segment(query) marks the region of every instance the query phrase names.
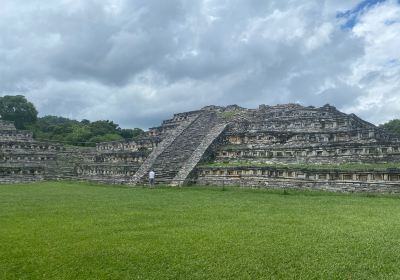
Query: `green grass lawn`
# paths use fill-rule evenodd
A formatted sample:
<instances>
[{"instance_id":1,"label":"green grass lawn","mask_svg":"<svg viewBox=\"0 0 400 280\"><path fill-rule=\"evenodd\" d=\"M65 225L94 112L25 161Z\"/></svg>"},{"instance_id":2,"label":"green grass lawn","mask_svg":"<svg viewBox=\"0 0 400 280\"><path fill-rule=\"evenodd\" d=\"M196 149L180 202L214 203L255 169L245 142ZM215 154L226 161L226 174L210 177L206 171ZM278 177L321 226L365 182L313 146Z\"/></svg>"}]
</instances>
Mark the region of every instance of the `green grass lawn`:
<instances>
[{"instance_id":1,"label":"green grass lawn","mask_svg":"<svg viewBox=\"0 0 400 280\"><path fill-rule=\"evenodd\" d=\"M288 196L279 191L270 191L229 188L224 191L218 188L166 188L152 189L104 186L80 183L49 182L26 185L0 185L0 279L197 279L400 279L400 196L341 195L329 193L299 192L290 191Z\"/></svg>"}]
</instances>

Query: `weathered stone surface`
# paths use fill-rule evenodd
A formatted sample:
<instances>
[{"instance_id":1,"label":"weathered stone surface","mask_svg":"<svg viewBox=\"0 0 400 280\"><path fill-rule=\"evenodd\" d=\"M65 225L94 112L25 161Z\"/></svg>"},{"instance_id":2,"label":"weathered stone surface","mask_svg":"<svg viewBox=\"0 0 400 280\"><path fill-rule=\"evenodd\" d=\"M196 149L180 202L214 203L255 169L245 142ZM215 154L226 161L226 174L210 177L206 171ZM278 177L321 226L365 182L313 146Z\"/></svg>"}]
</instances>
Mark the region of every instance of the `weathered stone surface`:
<instances>
[{"instance_id":1,"label":"weathered stone surface","mask_svg":"<svg viewBox=\"0 0 400 280\"><path fill-rule=\"evenodd\" d=\"M295 187L311 189L326 189L336 191L363 191L398 192L400 184L400 170L353 170L349 171L331 170L301 170L290 166L284 169L257 166L257 164L285 164L386 163L400 162L400 142L397 136L392 135L352 114L346 115L328 104L320 108L301 106L297 104L285 104L273 106L260 105L258 109L247 109L234 105L226 107L208 106L200 110L176 114L171 119L163 121L161 125L150 129L141 139L134 141L117 141L98 144L96 148L65 148L60 144L34 141L30 132L16 130L11 122L0 121L0 182L14 182L55 179L74 179L123 184L141 184L147 181L147 175L151 168L156 171L156 182L179 185L193 181L202 184L225 184L246 186L275 187ZM234 167L198 167L205 162L239 165Z\"/></svg>"},{"instance_id":2,"label":"weathered stone surface","mask_svg":"<svg viewBox=\"0 0 400 280\"><path fill-rule=\"evenodd\" d=\"M203 156L209 146L211 145L215 138L219 136L225 126L222 120L219 119L217 113L209 109L198 113L194 120L186 126L181 126L179 131L173 137L167 138L163 141L168 141L168 145L162 146L163 142L154 153L149 156L149 160L145 164L145 168L139 169L144 172L139 172L135 175L136 179L135 184L147 180L147 174L150 169L154 170L156 174L158 182L167 183L182 181L183 182Z\"/></svg>"},{"instance_id":3,"label":"weathered stone surface","mask_svg":"<svg viewBox=\"0 0 400 280\"><path fill-rule=\"evenodd\" d=\"M134 184L139 184L144 182L148 173L159 160L161 156L166 154L168 149L181 135L199 116L198 115L194 115L189 118L187 117L183 117L178 121L183 121L174 129L172 129L167 132L161 129L158 131L162 131L164 139L160 142L158 146L153 149L152 152L140 167L135 174L131 183Z\"/></svg>"},{"instance_id":4,"label":"weathered stone surface","mask_svg":"<svg viewBox=\"0 0 400 280\"><path fill-rule=\"evenodd\" d=\"M44 180L48 172L48 167L54 166L57 158L57 152L63 150L62 146L58 144L33 141L32 136L30 132L16 130L12 122L0 121L0 183L7 183L29 182L33 181Z\"/></svg>"},{"instance_id":5,"label":"weathered stone surface","mask_svg":"<svg viewBox=\"0 0 400 280\"><path fill-rule=\"evenodd\" d=\"M209 153L213 153L213 146L217 143L218 139L222 132L226 129L227 125L224 121L223 123L218 123L212 127L202 141L197 147L191 154L190 156L184 163L180 169L171 182L171 185L177 186L178 185L182 185L186 183L186 180L190 179L190 174L192 174L195 168L201 160L205 158Z\"/></svg>"},{"instance_id":6,"label":"weathered stone surface","mask_svg":"<svg viewBox=\"0 0 400 280\"><path fill-rule=\"evenodd\" d=\"M196 182L203 185L230 186L277 188L297 188L304 189L325 190L339 192L371 192L394 193L400 193L400 170L307 170L296 168L252 167L215 167L211 168L199 168L199 177Z\"/></svg>"},{"instance_id":7,"label":"weathered stone surface","mask_svg":"<svg viewBox=\"0 0 400 280\"><path fill-rule=\"evenodd\" d=\"M13 122L2 120L0 120L0 130L3 131L16 131L16 129Z\"/></svg>"}]
</instances>

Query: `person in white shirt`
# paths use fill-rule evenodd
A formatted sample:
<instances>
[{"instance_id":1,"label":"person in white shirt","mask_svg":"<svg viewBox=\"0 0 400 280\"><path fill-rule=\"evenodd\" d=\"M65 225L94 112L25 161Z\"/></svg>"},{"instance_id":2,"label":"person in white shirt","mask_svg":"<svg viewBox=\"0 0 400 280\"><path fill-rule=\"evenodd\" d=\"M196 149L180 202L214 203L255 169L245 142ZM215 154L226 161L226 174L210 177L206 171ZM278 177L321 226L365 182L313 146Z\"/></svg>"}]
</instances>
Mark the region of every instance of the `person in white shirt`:
<instances>
[{"instance_id":1,"label":"person in white shirt","mask_svg":"<svg viewBox=\"0 0 400 280\"><path fill-rule=\"evenodd\" d=\"M150 186L154 186L155 182L155 173L152 169L149 173L149 182Z\"/></svg>"}]
</instances>

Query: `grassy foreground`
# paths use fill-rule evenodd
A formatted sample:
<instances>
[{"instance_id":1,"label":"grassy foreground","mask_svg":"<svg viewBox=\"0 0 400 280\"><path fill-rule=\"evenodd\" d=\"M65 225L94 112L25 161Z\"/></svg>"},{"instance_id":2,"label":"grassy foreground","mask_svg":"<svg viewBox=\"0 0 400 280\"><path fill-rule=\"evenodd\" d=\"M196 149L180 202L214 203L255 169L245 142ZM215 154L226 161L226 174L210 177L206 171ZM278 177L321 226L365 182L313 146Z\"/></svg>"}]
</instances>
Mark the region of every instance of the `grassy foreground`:
<instances>
[{"instance_id":1,"label":"grassy foreground","mask_svg":"<svg viewBox=\"0 0 400 280\"><path fill-rule=\"evenodd\" d=\"M400 279L400 197L375 197L321 193L291 192L287 195L277 191L231 189L171 188L151 189L101 186L88 184L63 182L57 183L49 182L29 185L0 186L0 279L228 279Z\"/></svg>"}]
</instances>

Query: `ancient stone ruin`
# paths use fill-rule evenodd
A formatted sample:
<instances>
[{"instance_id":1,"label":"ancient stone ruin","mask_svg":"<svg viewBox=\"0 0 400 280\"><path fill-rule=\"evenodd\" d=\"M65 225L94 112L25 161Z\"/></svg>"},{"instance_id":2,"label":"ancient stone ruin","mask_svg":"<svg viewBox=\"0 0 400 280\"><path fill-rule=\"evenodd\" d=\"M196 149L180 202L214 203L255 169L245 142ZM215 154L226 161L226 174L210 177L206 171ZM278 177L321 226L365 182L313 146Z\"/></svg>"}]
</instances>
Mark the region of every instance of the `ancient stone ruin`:
<instances>
[{"instance_id":1,"label":"ancient stone ruin","mask_svg":"<svg viewBox=\"0 0 400 280\"><path fill-rule=\"evenodd\" d=\"M400 139L352 114L345 114L330 105L326 105L320 108L299 106L297 103L273 106L262 105L257 109L247 109L234 105L225 107L209 106L197 111L175 114L172 119L166 120L158 127L152 128L141 138L135 141L119 141L98 144L96 148L65 148L62 144L34 141L30 132L16 130L12 123L0 120L0 131L1 151L0 182L24 182L29 181L67 179L134 185L146 184L148 171L155 170L157 183L173 185L182 185L190 183L205 185L233 185L255 187L275 187L317 189L340 191L357 191L400 192L400 170L396 165L400 160Z\"/></svg>"}]
</instances>

